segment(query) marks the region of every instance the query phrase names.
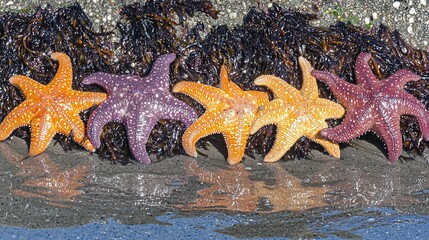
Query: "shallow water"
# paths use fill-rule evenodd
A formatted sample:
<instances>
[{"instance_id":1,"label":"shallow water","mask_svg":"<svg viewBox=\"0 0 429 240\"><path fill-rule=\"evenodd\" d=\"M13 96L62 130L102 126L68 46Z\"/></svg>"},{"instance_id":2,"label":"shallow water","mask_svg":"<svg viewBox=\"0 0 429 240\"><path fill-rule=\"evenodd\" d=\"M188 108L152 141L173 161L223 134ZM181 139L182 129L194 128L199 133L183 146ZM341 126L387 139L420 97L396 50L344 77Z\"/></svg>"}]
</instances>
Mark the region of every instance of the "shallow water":
<instances>
[{"instance_id":1,"label":"shallow water","mask_svg":"<svg viewBox=\"0 0 429 240\"><path fill-rule=\"evenodd\" d=\"M425 157L416 157L412 160L389 164L382 152L368 141L357 140L342 149L342 159L335 160L315 150L311 159L284 161L272 164L261 163L261 159L246 158L242 164L228 166L223 155L215 148L201 149L199 159L182 156L166 159L150 165L131 164L126 166L112 164L84 151L74 150L66 153L58 146L51 145L46 152L36 157L26 157L27 147L22 139L14 138L0 143L0 188L2 192L0 199L0 223L3 238L33 238L56 239L61 236L73 239L80 237L85 239L95 235L101 238L124 239L128 237L177 238L197 238L228 239L233 237L254 238L300 237L305 238L379 238L383 239L402 238L424 238L428 233L429 165Z\"/></svg>"}]
</instances>

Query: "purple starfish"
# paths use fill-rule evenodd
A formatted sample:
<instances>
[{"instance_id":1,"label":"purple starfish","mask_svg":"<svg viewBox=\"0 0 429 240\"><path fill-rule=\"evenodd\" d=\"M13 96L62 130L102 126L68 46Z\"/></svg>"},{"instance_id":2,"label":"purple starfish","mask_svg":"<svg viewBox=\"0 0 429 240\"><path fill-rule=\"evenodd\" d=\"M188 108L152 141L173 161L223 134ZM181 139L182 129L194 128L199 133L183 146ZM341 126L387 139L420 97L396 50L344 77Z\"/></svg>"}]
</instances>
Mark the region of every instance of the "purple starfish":
<instances>
[{"instance_id":1,"label":"purple starfish","mask_svg":"<svg viewBox=\"0 0 429 240\"><path fill-rule=\"evenodd\" d=\"M122 75L117 75L98 72L90 75L83 80L83 84L96 84L101 86L107 91L108 97L91 115L88 124L87 132L89 140L96 148L100 148L100 137L103 127L109 122L114 122L123 123L126 127L130 149L134 155L135 159L142 163L150 164L151 162L146 150L146 142L154 125L161 119L181 120L187 127L197 119L197 115L192 108L183 102L175 98L169 91L169 68L170 64L175 58L175 54L166 54L160 56L153 65L151 72L146 76L142 78L138 76Z\"/></svg>"},{"instance_id":2,"label":"purple starfish","mask_svg":"<svg viewBox=\"0 0 429 240\"><path fill-rule=\"evenodd\" d=\"M361 135L367 131L372 130L383 139L387 147L388 153L388 159L391 163L397 161L402 151L402 138L400 130L400 115L411 115L416 117L420 125L422 135L427 141L429 138L429 115L422 103L417 100L414 96L406 92L403 88L406 82L419 80L420 76L409 71L405 70L399 70L384 80L379 81L372 72L368 62L372 55L368 53L361 53L357 58L355 66L355 73L357 85L349 83L330 72L313 70L312 75L323 82L328 84L333 93L342 105L346 108L347 112L344 120L339 126L329 129L322 130L320 133L323 137L336 142L345 142L355 138Z\"/></svg>"}]
</instances>

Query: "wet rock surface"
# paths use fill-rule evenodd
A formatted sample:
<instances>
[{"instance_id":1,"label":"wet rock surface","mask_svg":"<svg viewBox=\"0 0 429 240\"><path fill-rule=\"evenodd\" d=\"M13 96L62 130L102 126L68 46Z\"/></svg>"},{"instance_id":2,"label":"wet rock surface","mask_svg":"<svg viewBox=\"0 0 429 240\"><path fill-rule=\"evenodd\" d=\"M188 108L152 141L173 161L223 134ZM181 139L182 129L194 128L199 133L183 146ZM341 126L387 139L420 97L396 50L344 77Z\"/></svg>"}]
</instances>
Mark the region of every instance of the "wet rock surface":
<instances>
[{"instance_id":1,"label":"wet rock surface","mask_svg":"<svg viewBox=\"0 0 429 240\"><path fill-rule=\"evenodd\" d=\"M168 221L162 221L167 215L176 216L172 219L191 218L232 218L214 232L239 237L309 237L336 236L350 237L351 231L336 231L332 224L357 217L378 221L380 217L390 217L400 210L399 217L406 214L427 215L429 180L429 164L424 156L389 164L381 150L370 141L356 140L348 146L343 146L341 159L337 160L313 149L311 158L270 164L261 163L262 159L246 157L243 164L228 166L222 152L211 145L205 149L199 148L201 157L196 159L185 156L171 157L152 165L130 164L123 166L100 160L96 155L77 150L65 153L60 146L50 146L46 152L36 157L26 157L26 143L17 137L0 143L0 159L2 170L0 177L0 188L2 192L0 199L0 225L36 228L42 228L78 226L94 222L107 222L113 219L123 224L155 224L160 227L169 225ZM410 156L404 152L404 159Z\"/></svg>"}]
</instances>

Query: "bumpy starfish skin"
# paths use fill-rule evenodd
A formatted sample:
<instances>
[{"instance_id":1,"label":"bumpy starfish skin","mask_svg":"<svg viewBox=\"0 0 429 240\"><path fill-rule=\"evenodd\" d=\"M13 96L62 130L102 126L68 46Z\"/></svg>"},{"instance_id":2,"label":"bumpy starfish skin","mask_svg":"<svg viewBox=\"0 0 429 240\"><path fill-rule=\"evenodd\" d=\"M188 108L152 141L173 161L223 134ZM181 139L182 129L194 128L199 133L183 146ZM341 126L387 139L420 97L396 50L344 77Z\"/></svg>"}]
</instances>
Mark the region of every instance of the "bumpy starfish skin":
<instances>
[{"instance_id":1,"label":"bumpy starfish skin","mask_svg":"<svg viewBox=\"0 0 429 240\"><path fill-rule=\"evenodd\" d=\"M97 84L104 88L108 94L107 100L100 105L91 115L88 124L88 137L93 145L97 148L101 146L100 136L104 126L110 122L124 123L127 131L129 146L136 160L142 163L150 164L151 162L146 150L146 143L155 124L162 119L178 120L183 122L187 127L197 119L197 116L193 109L173 96L169 91L169 64L175 60L175 54L166 54L158 57L151 70L150 74L142 78L135 76L118 75L103 73L96 73L92 74L83 80L83 84Z\"/></svg>"},{"instance_id":2,"label":"bumpy starfish skin","mask_svg":"<svg viewBox=\"0 0 429 240\"><path fill-rule=\"evenodd\" d=\"M368 63L371 57L370 53L361 53L357 58L355 67L356 85L347 82L334 74L324 71L318 71L314 70L312 73L315 77L328 85L338 100L346 108L347 113L342 123L338 126L331 129L322 130L321 135L330 140L337 142L345 142L355 138L361 135L367 131L372 130L383 139L387 147L388 153L388 160L391 162L398 160L402 150L402 137L400 131L400 115L411 115L416 117L420 125L422 135L427 141L429 138L429 115L423 104L410 94L403 89L405 83L409 81L416 81L420 79L420 76L409 71L403 70L398 71L384 80L379 81L372 72Z\"/></svg>"},{"instance_id":3,"label":"bumpy starfish skin","mask_svg":"<svg viewBox=\"0 0 429 240\"><path fill-rule=\"evenodd\" d=\"M303 73L303 85L300 91L290 85L281 79L271 75L263 75L255 79L255 84L267 86L273 92L275 99L264 106L258 113L251 130L251 135L265 125L272 124L277 124L277 132L275 142L271 150L264 158L264 162L276 162L285 154L300 137L304 136L324 147L330 155L339 158L340 152L338 144L330 142L322 138L318 135L319 131L328 127L325 120L329 118L341 118L344 114L344 108L340 105L331 101L324 99L318 97L318 89L316 79L311 76L312 65L303 57L299 57L299 63Z\"/></svg>"},{"instance_id":4,"label":"bumpy starfish skin","mask_svg":"<svg viewBox=\"0 0 429 240\"><path fill-rule=\"evenodd\" d=\"M37 155L44 151L55 134L60 133L66 135L73 133L73 139L90 151L95 150L89 141L84 139L85 135L85 126L79 116L80 112L102 102L106 98L106 94L102 93L86 92L77 91L72 89L72 66L69 57L63 53L52 53L51 58L59 62L59 66L56 74L51 82L47 85L41 84L25 76L17 75L10 78L10 83L18 87L24 94L26 100L11 111L0 125L0 140L4 140L17 128L26 125L30 125L31 131L31 140L29 154L31 156Z\"/></svg>"},{"instance_id":5,"label":"bumpy starfish skin","mask_svg":"<svg viewBox=\"0 0 429 240\"><path fill-rule=\"evenodd\" d=\"M234 83L228 79L228 72L222 65L220 77L220 88L218 88L194 82L182 82L178 83L174 86L173 91L183 93L193 98L203 105L206 110L202 116L185 131L182 142L186 153L196 158L197 154L195 144L199 139L212 134L220 133L224 136L228 152L228 164L234 164L239 163L244 155L246 143L249 136L250 128L258 108L268 101L268 97L267 93L256 91L244 91Z\"/></svg>"}]
</instances>

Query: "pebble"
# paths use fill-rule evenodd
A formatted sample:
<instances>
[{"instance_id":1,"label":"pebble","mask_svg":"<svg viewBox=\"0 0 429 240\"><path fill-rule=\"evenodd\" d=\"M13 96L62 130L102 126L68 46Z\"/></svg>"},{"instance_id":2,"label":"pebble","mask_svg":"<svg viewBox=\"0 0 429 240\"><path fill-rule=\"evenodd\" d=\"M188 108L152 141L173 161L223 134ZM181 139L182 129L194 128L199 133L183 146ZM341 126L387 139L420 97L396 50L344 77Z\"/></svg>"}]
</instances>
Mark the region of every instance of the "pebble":
<instances>
[{"instance_id":1,"label":"pebble","mask_svg":"<svg viewBox=\"0 0 429 240\"><path fill-rule=\"evenodd\" d=\"M365 17L364 22L366 23L364 24L369 24L370 22L370 18L369 17Z\"/></svg>"},{"instance_id":2,"label":"pebble","mask_svg":"<svg viewBox=\"0 0 429 240\"><path fill-rule=\"evenodd\" d=\"M393 7L397 9L399 9L401 3L399 1L395 1L394 3L393 1Z\"/></svg>"},{"instance_id":3,"label":"pebble","mask_svg":"<svg viewBox=\"0 0 429 240\"><path fill-rule=\"evenodd\" d=\"M231 12L229 15L230 18L233 19L237 18L237 13L235 12Z\"/></svg>"}]
</instances>

